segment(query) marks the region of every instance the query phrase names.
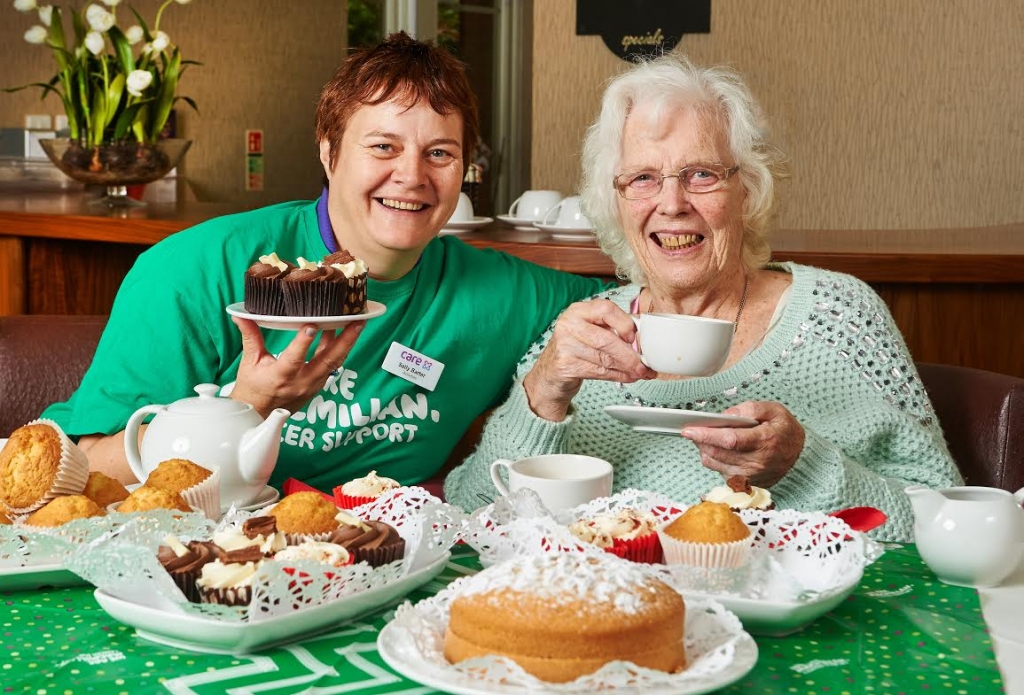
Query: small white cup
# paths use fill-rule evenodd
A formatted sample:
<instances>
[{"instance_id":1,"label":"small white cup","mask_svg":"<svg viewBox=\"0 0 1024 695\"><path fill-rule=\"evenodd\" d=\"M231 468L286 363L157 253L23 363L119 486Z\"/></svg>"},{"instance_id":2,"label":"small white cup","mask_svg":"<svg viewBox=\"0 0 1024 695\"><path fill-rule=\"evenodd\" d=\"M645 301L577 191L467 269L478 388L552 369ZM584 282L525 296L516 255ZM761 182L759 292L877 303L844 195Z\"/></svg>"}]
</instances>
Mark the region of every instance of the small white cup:
<instances>
[{"instance_id":1,"label":"small white cup","mask_svg":"<svg viewBox=\"0 0 1024 695\"><path fill-rule=\"evenodd\" d=\"M508 215L527 222L541 221L549 210L560 202L563 197L560 192L553 190L527 190L511 204Z\"/></svg>"},{"instance_id":2,"label":"small white cup","mask_svg":"<svg viewBox=\"0 0 1024 695\"><path fill-rule=\"evenodd\" d=\"M472 222L474 219L474 211L472 202L467 193L460 193L458 203L448 222Z\"/></svg>"},{"instance_id":3,"label":"small white cup","mask_svg":"<svg viewBox=\"0 0 1024 695\"><path fill-rule=\"evenodd\" d=\"M524 488L533 489L548 509L553 511L575 507L600 497L610 496L612 489L613 470L610 463L599 458L582 455L566 454L547 454L515 461L500 459L491 464L490 473L493 483L503 497ZM499 473L501 468L507 469L509 482L507 488Z\"/></svg>"},{"instance_id":4,"label":"small white cup","mask_svg":"<svg viewBox=\"0 0 1024 695\"><path fill-rule=\"evenodd\" d=\"M648 313L630 316L637 328L637 341L638 351L644 364L660 373L693 376L705 376L716 373L724 363L729 353L734 329L733 321L686 315L658 313Z\"/></svg>"},{"instance_id":5,"label":"small white cup","mask_svg":"<svg viewBox=\"0 0 1024 695\"><path fill-rule=\"evenodd\" d=\"M589 230L593 228L590 222L580 209L580 196L570 196L561 200L546 213L540 223L546 225L553 225L561 228L579 230ZM557 218L553 217L557 211Z\"/></svg>"}]
</instances>

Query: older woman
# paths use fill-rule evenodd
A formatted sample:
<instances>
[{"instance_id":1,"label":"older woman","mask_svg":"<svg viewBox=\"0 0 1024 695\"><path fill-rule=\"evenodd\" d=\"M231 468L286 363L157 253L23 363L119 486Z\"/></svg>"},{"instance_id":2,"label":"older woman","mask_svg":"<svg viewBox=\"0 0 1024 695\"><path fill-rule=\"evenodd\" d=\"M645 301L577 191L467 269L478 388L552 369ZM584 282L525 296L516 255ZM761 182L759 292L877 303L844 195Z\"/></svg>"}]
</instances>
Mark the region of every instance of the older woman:
<instances>
[{"instance_id":1,"label":"older woman","mask_svg":"<svg viewBox=\"0 0 1024 695\"><path fill-rule=\"evenodd\" d=\"M585 212L595 225L601 246L631 283L569 307L519 367L520 384L489 420L477 451L445 481L447 498L470 509L496 494L487 471L492 460L556 452L585 453L613 463L615 489L649 488L690 503L729 476L740 475L769 490L780 508L829 511L860 504L880 508L890 517L880 536L896 539L911 538L912 516L903 488L911 483L940 486L961 482L907 348L883 301L867 285L852 277L801 265L768 263L767 225L773 208L780 154L767 140L759 107L741 78L729 70L698 68L680 56L668 55L634 67L611 81L584 144L582 193ZM710 377L685 378L656 373L645 366L633 348L635 329L630 315L650 312L685 314L733 321L735 334L723 369ZM758 421L753 427L683 427L682 439L635 432L602 411L609 404L654 406L737 415Z\"/></svg>"}]
</instances>

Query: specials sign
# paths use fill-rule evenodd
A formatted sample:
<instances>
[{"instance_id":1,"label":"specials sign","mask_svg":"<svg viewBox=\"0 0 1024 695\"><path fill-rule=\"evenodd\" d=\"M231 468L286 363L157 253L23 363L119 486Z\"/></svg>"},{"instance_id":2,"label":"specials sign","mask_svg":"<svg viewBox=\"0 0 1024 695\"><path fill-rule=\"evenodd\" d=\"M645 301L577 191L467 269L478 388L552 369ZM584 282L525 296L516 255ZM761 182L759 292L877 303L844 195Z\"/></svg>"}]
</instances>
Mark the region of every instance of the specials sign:
<instances>
[{"instance_id":1,"label":"specials sign","mask_svg":"<svg viewBox=\"0 0 1024 695\"><path fill-rule=\"evenodd\" d=\"M710 33L711 0L576 0L576 35L600 35L608 48L619 57L627 60L639 55L658 55L673 50L684 33Z\"/></svg>"}]
</instances>

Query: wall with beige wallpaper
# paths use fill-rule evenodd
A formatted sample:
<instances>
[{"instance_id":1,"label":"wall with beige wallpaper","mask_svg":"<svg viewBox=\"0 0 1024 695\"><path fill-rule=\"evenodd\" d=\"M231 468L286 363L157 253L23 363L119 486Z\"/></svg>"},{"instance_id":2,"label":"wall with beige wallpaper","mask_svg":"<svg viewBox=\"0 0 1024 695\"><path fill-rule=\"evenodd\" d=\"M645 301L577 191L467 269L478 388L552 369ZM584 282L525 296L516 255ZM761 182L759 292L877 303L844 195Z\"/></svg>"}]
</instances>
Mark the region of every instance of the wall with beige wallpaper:
<instances>
[{"instance_id":1,"label":"wall with beige wallpaper","mask_svg":"<svg viewBox=\"0 0 1024 695\"><path fill-rule=\"evenodd\" d=\"M1024 221L1024 7L1019 0L783 0L712 0L711 34L683 36L679 48L699 63L728 63L744 74L768 113L776 137L791 159L791 179L785 184L779 227L794 229L907 229L993 225ZM603 82L627 65L607 50L599 36L575 36L575 0L541 0L534 5L532 187L572 190L579 180L578 158L582 134L596 112Z\"/></svg>"},{"instance_id":2,"label":"wall with beige wallpaper","mask_svg":"<svg viewBox=\"0 0 1024 695\"><path fill-rule=\"evenodd\" d=\"M180 168L200 200L237 201L256 207L270 202L318 196L321 170L313 140L313 115L318 92L343 58L346 39L345 2L341 0L303 0L297 3L268 0L195 0L184 7L173 3L166 11L161 26L181 48L184 56L204 64L187 68L178 93L193 97L201 110L198 115L182 104L179 109L180 121L179 134L194 141ZM0 87L47 80L56 72L50 50L25 43L22 37L33 17L15 12L7 0L0 8ZM24 113L63 113L56 96L40 102L37 90L0 95L0 126L21 127ZM265 191L245 192L244 130L261 128L265 134ZM131 4L151 23L159 3L155 0L139 0ZM130 26L126 5L118 8L121 26Z\"/></svg>"}]
</instances>

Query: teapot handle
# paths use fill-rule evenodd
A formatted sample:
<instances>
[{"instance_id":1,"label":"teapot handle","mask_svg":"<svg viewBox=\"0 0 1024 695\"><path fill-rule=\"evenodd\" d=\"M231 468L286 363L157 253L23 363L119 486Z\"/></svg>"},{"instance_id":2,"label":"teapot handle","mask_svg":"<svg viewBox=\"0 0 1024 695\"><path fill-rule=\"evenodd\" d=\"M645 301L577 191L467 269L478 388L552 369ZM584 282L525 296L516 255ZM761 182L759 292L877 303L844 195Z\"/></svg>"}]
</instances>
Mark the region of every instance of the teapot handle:
<instances>
[{"instance_id":1,"label":"teapot handle","mask_svg":"<svg viewBox=\"0 0 1024 695\"><path fill-rule=\"evenodd\" d=\"M124 444L127 461L132 471L140 483L144 482L149 473L144 470L142 465L138 435L139 429L143 419L150 414L157 414L165 409L166 405L149 405L138 409L129 419L124 430Z\"/></svg>"}]
</instances>

